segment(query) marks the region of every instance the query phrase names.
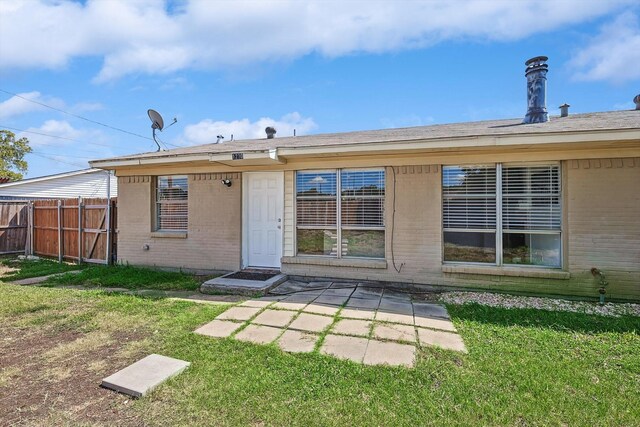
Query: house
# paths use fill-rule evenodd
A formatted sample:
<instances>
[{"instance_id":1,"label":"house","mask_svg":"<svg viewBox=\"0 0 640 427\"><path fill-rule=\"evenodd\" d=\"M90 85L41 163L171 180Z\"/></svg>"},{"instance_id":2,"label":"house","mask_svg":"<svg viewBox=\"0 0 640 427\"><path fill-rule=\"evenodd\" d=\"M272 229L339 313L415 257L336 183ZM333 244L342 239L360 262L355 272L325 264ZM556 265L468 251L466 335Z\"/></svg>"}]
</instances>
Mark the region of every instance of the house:
<instances>
[{"instance_id":1,"label":"house","mask_svg":"<svg viewBox=\"0 0 640 427\"><path fill-rule=\"evenodd\" d=\"M88 198L98 198L117 197L117 177L100 169L91 168L82 170L68 172L0 184L0 200L10 200L59 199L83 197Z\"/></svg>"},{"instance_id":2,"label":"house","mask_svg":"<svg viewBox=\"0 0 640 427\"><path fill-rule=\"evenodd\" d=\"M548 118L545 104L546 58L527 63L529 106L526 119L499 120L308 136L268 138L206 145L93 161L91 166L116 171L119 189L119 261L131 263L201 270L236 270L246 267L274 267L289 275L341 278L543 294L597 297L599 285L590 270L595 267L607 274L607 297L640 301L640 110L571 114Z\"/></svg>"}]
</instances>

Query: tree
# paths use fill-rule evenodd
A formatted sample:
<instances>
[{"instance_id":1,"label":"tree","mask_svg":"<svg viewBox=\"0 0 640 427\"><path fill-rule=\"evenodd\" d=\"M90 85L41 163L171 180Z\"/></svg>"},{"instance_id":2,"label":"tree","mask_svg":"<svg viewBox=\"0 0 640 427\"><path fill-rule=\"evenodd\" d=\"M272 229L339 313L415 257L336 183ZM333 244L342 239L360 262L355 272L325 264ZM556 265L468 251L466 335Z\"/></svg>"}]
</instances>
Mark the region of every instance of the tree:
<instances>
[{"instance_id":1,"label":"tree","mask_svg":"<svg viewBox=\"0 0 640 427\"><path fill-rule=\"evenodd\" d=\"M8 178L12 181L23 179L23 173L27 171L28 165L24 156L32 151L27 138L15 139L15 134L7 130L0 130L0 178Z\"/></svg>"}]
</instances>

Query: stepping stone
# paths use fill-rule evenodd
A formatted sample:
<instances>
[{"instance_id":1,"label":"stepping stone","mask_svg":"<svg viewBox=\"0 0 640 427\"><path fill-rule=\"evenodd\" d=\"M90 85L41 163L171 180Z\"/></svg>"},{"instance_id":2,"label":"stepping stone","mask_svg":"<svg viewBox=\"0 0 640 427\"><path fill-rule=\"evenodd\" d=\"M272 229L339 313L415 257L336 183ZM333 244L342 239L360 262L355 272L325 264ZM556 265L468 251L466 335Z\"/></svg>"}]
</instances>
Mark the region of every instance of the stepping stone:
<instances>
[{"instance_id":1,"label":"stepping stone","mask_svg":"<svg viewBox=\"0 0 640 427\"><path fill-rule=\"evenodd\" d=\"M316 299L321 294L314 294L316 293L310 294L305 292L303 293L297 293L289 296L283 300L283 302L298 303L309 303Z\"/></svg>"},{"instance_id":2,"label":"stepping stone","mask_svg":"<svg viewBox=\"0 0 640 427\"><path fill-rule=\"evenodd\" d=\"M350 298L347 296L329 296L321 295L321 296L317 298L313 303L320 304L336 306L341 306Z\"/></svg>"},{"instance_id":3,"label":"stepping stone","mask_svg":"<svg viewBox=\"0 0 640 427\"><path fill-rule=\"evenodd\" d=\"M309 333L291 330L286 330L282 335L278 341L280 348L284 351L294 353L301 353L312 352L319 337L320 336Z\"/></svg>"},{"instance_id":4,"label":"stepping stone","mask_svg":"<svg viewBox=\"0 0 640 427\"><path fill-rule=\"evenodd\" d=\"M333 316L341 309L337 306L319 305L321 304L311 303L304 308L301 312L306 312L311 313Z\"/></svg>"},{"instance_id":5,"label":"stepping stone","mask_svg":"<svg viewBox=\"0 0 640 427\"><path fill-rule=\"evenodd\" d=\"M353 293L354 289L352 288L332 288L325 290L322 294L322 296L349 296Z\"/></svg>"},{"instance_id":6,"label":"stepping stone","mask_svg":"<svg viewBox=\"0 0 640 427\"><path fill-rule=\"evenodd\" d=\"M242 326L242 323L237 323L229 321L219 320L214 320L202 326L194 331L197 334L218 338L222 338L230 336L234 332Z\"/></svg>"},{"instance_id":7,"label":"stepping stone","mask_svg":"<svg viewBox=\"0 0 640 427\"><path fill-rule=\"evenodd\" d=\"M379 299L382 295L384 289L363 286L359 286L352 295L353 298L358 298L373 297Z\"/></svg>"},{"instance_id":8,"label":"stepping stone","mask_svg":"<svg viewBox=\"0 0 640 427\"><path fill-rule=\"evenodd\" d=\"M232 307L216 317L217 320L231 320L244 321L248 320L257 314L261 309L257 307Z\"/></svg>"},{"instance_id":9,"label":"stepping stone","mask_svg":"<svg viewBox=\"0 0 640 427\"><path fill-rule=\"evenodd\" d=\"M449 319L450 317L447 311L446 307L439 304L423 303L413 303L414 313L416 317L438 318Z\"/></svg>"},{"instance_id":10,"label":"stepping stone","mask_svg":"<svg viewBox=\"0 0 640 427\"><path fill-rule=\"evenodd\" d=\"M272 301L270 302L278 301L282 300L286 298L286 295L267 295L269 296L265 296L258 299L261 301Z\"/></svg>"},{"instance_id":11,"label":"stepping stone","mask_svg":"<svg viewBox=\"0 0 640 427\"><path fill-rule=\"evenodd\" d=\"M456 328L450 320L441 319L437 319L415 316L415 325L417 326L448 331L452 332L456 332Z\"/></svg>"},{"instance_id":12,"label":"stepping stone","mask_svg":"<svg viewBox=\"0 0 640 427\"><path fill-rule=\"evenodd\" d=\"M359 319L366 319L373 320L376 314L375 310L360 308L344 308L340 313L340 317L346 318Z\"/></svg>"},{"instance_id":13,"label":"stepping stone","mask_svg":"<svg viewBox=\"0 0 640 427\"><path fill-rule=\"evenodd\" d=\"M416 349L413 345L402 344L370 340L363 362L364 364L373 365L405 366L410 368L414 366Z\"/></svg>"},{"instance_id":14,"label":"stepping stone","mask_svg":"<svg viewBox=\"0 0 640 427\"><path fill-rule=\"evenodd\" d=\"M467 353L467 350L462 339L458 334L421 328L417 328L419 341L423 345L437 346L445 349Z\"/></svg>"},{"instance_id":15,"label":"stepping stone","mask_svg":"<svg viewBox=\"0 0 640 427\"><path fill-rule=\"evenodd\" d=\"M343 319L335 324L331 331L334 334L348 335L368 337L369 335L370 329L372 322L365 320Z\"/></svg>"},{"instance_id":16,"label":"stepping stone","mask_svg":"<svg viewBox=\"0 0 640 427\"><path fill-rule=\"evenodd\" d=\"M294 329L309 332L321 332L333 323L333 318L314 314L305 313L301 313L289 326L290 329Z\"/></svg>"},{"instance_id":17,"label":"stepping stone","mask_svg":"<svg viewBox=\"0 0 640 427\"><path fill-rule=\"evenodd\" d=\"M263 326L251 324L238 333L235 337L236 339L257 344L267 344L272 342L284 331L281 329L267 326Z\"/></svg>"},{"instance_id":18,"label":"stepping stone","mask_svg":"<svg viewBox=\"0 0 640 427\"><path fill-rule=\"evenodd\" d=\"M271 308L277 309L286 310L298 311L304 308L307 304L305 301L304 303L298 302L290 302L286 299L275 303Z\"/></svg>"},{"instance_id":19,"label":"stepping stone","mask_svg":"<svg viewBox=\"0 0 640 427\"><path fill-rule=\"evenodd\" d=\"M320 349L320 352L324 354L333 356L339 359L348 360L361 363L364 357L367 347L368 340L364 338L360 338L335 335L328 334L330 335L326 335L325 340Z\"/></svg>"},{"instance_id":20,"label":"stepping stone","mask_svg":"<svg viewBox=\"0 0 640 427\"><path fill-rule=\"evenodd\" d=\"M272 304L273 303L272 301L262 300L248 300L238 305L240 306L238 307L249 307L260 308L264 308Z\"/></svg>"},{"instance_id":21,"label":"stepping stone","mask_svg":"<svg viewBox=\"0 0 640 427\"><path fill-rule=\"evenodd\" d=\"M412 325L414 324L414 317L411 315L392 313L384 311L380 309L376 312L375 320L383 322L395 323L399 323L403 324Z\"/></svg>"},{"instance_id":22,"label":"stepping stone","mask_svg":"<svg viewBox=\"0 0 640 427\"><path fill-rule=\"evenodd\" d=\"M414 343L416 342L416 334L415 329L412 325L394 324L375 324L373 334L375 338L399 341L404 341Z\"/></svg>"},{"instance_id":23,"label":"stepping stone","mask_svg":"<svg viewBox=\"0 0 640 427\"><path fill-rule=\"evenodd\" d=\"M101 386L107 388L135 397L142 397L156 387L171 377L180 373L190 365L190 362L180 360L156 354L152 354L102 380Z\"/></svg>"},{"instance_id":24,"label":"stepping stone","mask_svg":"<svg viewBox=\"0 0 640 427\"><path fill-rule=\"evenodd\" d=\"M287 325L293 318L297 314L296 312L277 310L267 309L255 318L252 323L257 324L269 326L279 327L283 327Z\"/></svg>"},{"instance_id":25,"label":"stepping stone","mask_svg":"<svg viewBox=\"0 0 640 427\"><path fill-rule=\"evenodd\" d=\"M342 288L351 289L352 291L357 287L357 283L355 282L332 282L331 286L329 287L334 288Z\"/></svg>"},{"instance_id":26,"label":"stepping stone","mask_svg":"<svg viewBox=\"0 0 640 427\"><path fill-rule=\"evenodd\" d=\"M390 313L394 313L413 316L413 308L410 302L399 301L394 299L390 299L386 297L382 297L378 310Z\"/></svg>"},{"instance_id":27,"label":"stepping stone","mask_svg":"<svg viewBox=\"0 0 640 427\"><path fill-rule=\"evenodd\" d=\"M378 308L380 302L380 298L370 298L372 297L359 298L351 297L345 306L347 308L363 308L370 309L374 310Z\"/></svg>"}]
</instances>

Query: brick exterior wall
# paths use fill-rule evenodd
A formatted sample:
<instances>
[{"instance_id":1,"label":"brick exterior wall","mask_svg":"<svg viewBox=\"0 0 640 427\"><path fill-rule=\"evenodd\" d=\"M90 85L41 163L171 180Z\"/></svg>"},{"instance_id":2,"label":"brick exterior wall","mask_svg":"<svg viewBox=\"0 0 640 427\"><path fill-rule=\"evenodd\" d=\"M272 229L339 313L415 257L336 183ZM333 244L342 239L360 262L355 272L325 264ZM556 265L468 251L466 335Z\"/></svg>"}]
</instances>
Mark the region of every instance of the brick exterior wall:
<instances>
[{"instance_id":1,"label":"brick exterior wall","mask_svg":"<svg viewBox=\"0 0 640 427\"><path fill-rule=\"evenodd\" d=\"M241 174L213 174L193 174L188 177L189 188L188 203L189 214L186 238L154 237L153 230L153 208L152 204L155 178L147 176L119 177L118 218L118 261L135 265L157 266L201 270L234 270L239 268L241 255ZM232 179L232 187L226 187L219 181L226 178ZM149 250L143 250L143 245L149 245Z\"/></svg>"}]
</instances>

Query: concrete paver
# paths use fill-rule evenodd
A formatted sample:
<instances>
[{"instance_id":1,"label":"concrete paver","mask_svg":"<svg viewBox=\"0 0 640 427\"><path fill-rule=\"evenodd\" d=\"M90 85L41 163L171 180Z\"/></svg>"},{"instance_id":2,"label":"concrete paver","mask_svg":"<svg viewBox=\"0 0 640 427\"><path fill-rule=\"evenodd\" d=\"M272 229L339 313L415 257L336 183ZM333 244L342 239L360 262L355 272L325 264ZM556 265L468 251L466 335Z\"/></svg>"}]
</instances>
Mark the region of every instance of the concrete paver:
<instances>
[{"instance_id":1,"label":"concrete paver","mask_svg":"<svg viewBox=\"0 0 640 427\"><path fill-rule=\"evenodd\" d=\"M345 306L347 308L363 308L370 309L374 310L378 308L380 302L380 298L376 297L371 297L357 298L351 297L348 301Z\"/></svg>"},{"instance_id":2,"label":"concrete paver","mask_svg":"<svg viewBox=\"0 0 640 427\"><path fill-rule=\"evenodd\" d=\"M337 334L359 336L368 337L370 330L372 322L367 320L347 319L340 319L334 326L330 333Z\"/></svg>"},{"instance_id":3,"label":"concrete paver","mask_svg":"<svg viewBox=\"0 0 640 427\"><path fill-rule=\"evenodd\" d=\"M319 336L314 334L292 330L286 330L282 335L278 341L278 344L282 350L289 352L296 353L310 352L314 350L317 341Z\"/></svg>"},{"instance_id":4,"label":"concrete paver","mask_svg":"<svg viewBox=\"0 0 640 427\"><path fill-rule=\"evenodd\" d=\"M387 342L382 342L374 340L371 340L368 345L363 362L364 364L375 365L404 366L409 368L414 366L416 349L413 345L402 344Z\"/></svg>"},{"instance_id":5,"label":"concrete paver","mask_svg":"<svg viewBox=\"0 0 640 427\"><path fill-rule=\"evenodd\" d=\"M214 320L206 324L195 330L195 333L202 335L218 338L222 338L230 336L234 332L242 326L242 323L238 323L230 321L220 320Z\"/></svg>"},{"instance_id":6,"label":"concrete paver","mask_svg":"<svg viewBox=\"0 0 640 427\"><path fill-rule=\"evenodd\" d=\"M354 289L355 288L331 288L326 290L321 294L324 296L349 296L353 293Z\"/></svg>"},{"instance_id":7,"label":"concrete paver","mask_svg":"<svg viewBox=\"0 0 640 427\"><path fill-rule=\"evenodd\" d=\"M416 342L416 332L414 326L401 324L374 324L373 336L378 339L384 339L398 341L402 341L414 343Z\"/></svg>"},{"instance_id":8,"label":"concrete paver","mask_svg":"<svg viewBox=\"0 0 640 427\"><path fill-rule=\"evenodd\" d=\"M311 293L303 292L305 293L301 293L293 294L284 299L282 302L293 303L310 303L320 295L320 293Z\"/></svg>"},{"instance_id":9,"label":"concrete paver","mask_svg":"<svg viewBox=\"0 0 640 427\"><path fill-rule=\"evenodd\" d=\"M276 309L287 310L298 311L304 308L307 304L306 302L291 302L285 299L281 301L277 302L270 307Z\"/></svg>"},{"instance_id":10,"label":"concrete paver","mask_svg":"<svg viewBox=\"0 0 640 427\"><path fill-rule=\"evenodd\" d=\"M289 325L289 329L292 329L309 332L321 332L333 323L333 318L325 316L314 314L306 313L302 313Z\"/></svg>"},{"instance_id":11,"label":"concrete paver","mask_svg":"<svg viewBox=\"0 0 640 427\"><path fill-rule=\"evenodd\" d=\"M361 363L363 360L367 348L368 340L364 338L359 338L346 336L342 336L329 334L325 338L320 350L321 353L333 356L339 359L349 360Z\"/></svg>"},{"instance_id":12,"label":"concrete paver","mask_svg":"<svg viewBox=\"0 0 640 427\"><path fill-rule=\"evenodd\" d=\"M422 328L417 328L419 341L423 345L437 346L445 349L463 352L468 352L460 335L453 333L433 330Z\"/></svg>"},{"instance_id":13,"label":"concrete paver","mask_svg":"<svg viewBox=\"0 0 640 427\"><path fill-rule=\"evenodd\" d=\"M247 307L264 308L272 304L273 302L274 301L256 300L251 299L253 300L249 300L242 302L244 303L239 304L239 307Z\"/></svg>"},{"instance_id":14,"label":"concrete paver","mask_svg":"<svg viewBox=\"0 0 640 427\"><path fill-rule=\"evenodd\" d=\"M417 326L448 331L452 332L456 332L456 328L450 320L429 318L425 317L421 317L415 316L415 325Z\"/></svg>"},{"instance_id":15,"label":"concrete paver","mask_svg":"<svg viewBox=\"0 0 640 427\"><path fill-rule=\"evenodd\" d=\"M414 317L411 315L402 314L387 312L380 309L376 312L375 320L383 322L398 323L413 325L414 323Z\"/></svg>"},{"instance_id":16,"label":"concrete paver","mask_svg":"<svg viewBox=\"0 0 640 427\"><path fill-rule=\"evenodd\" d=\"M233 320L244 321L248 320L257 314L262 308L256 307L232 307L216 317L217 320Z\"/></svg>"},{"instance_id":17,"label":"concrete paver","mask_svg":"<svg viewBox=\"0 0 640 427\"><path fill-rule=\"evenodd\" d=\"M180 360L156 354L152 354L102 380L101 386L135 397L141 397L171 377L180 373L190 365L190 362Z\"/></svg>"},{"instance_id":18,"label":"concrete paver","mask_svg":"<svg viewBox=\"0 0 640 427\"><path fill-rule=\"evenodd\" d=\"M443 305L430 303L421 303L413 302L414 311L414 315L417 317L438 318L449 319L450 317L446 309Z\"/></svg>"},{"instance_id":19,"label":"concrete paver","mask_svg":"<svg viewBox=\"0 0 640 427\"><path fill-rule=\"evenodd\" d=\"M297 314L296 312L279 310L266 309L255 318L252 323L257 324L268 326L279 327L283 327L287 325L293 318Z\"/></svg>"},{"instance_id":20,"label":"concrete paver","mask_svg":"<svg viewBox=\"0 0 640 427\"><path fill-rule=\"evenodd\" d=\"M341 306L350 298L347 296L340 296L320 295L314 302L314 303L319 304L331 305L336 306Z\"/></svg>"},{"instance_id":21,"label":"concrete paver","mask_svg":"<svg viewBox=\"0 0 640 427\"><path fill-rule=\"evenodd\" d=\"M401 314L413 316L413 308L410 302L396 300L385 297L383 297L380 302L378 309L385 312Z\"/></svg>"},{"instance_id":22,"label":"concrete paver","mask_svg":"<svg viewBox=\"0 0 640 427\"><path fill-rule=\"evenodd\" d=\"M329 305L318 304L314 302L306 306L302 311L305 312L325 315L334 316L340 310L339 306Z\"/></svg>"},{"instance_id":23,"label":"concrete paver","mask_svg":"<svg viewBox=\"0 0 640 427\"><path fill-rule=\"evenodd\" d=\"M251 324L234 336L236 339L257 344L267 344L273 342L283 331L283 329L267 326L255 325Z\"/></svg>"},{"instance_id":24,"label":"concrete paver","mask_svg":"<svg viewBox=\"0 0 640 427\"><path fill-rule=\"evenodd\" d=\"M340 313L340 317L346 318L359 319L367 319L371 320L375 318L376 311L372 309L354 308L343 308Z\"/></svg>"}]
</instances>

